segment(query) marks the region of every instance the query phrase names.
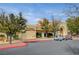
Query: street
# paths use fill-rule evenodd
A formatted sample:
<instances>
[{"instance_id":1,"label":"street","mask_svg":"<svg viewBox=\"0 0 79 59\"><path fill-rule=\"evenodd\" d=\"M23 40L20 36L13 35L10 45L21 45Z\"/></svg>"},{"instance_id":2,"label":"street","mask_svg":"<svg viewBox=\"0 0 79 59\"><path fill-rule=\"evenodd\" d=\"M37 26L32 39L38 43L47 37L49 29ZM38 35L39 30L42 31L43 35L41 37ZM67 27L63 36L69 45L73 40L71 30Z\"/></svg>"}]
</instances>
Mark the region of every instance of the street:
<instances>
[{"instance_id":1,"label":"street","mask_svg":"<svg viewBox=\"0 0 79 59\"><path fill-rule=\"evenodd\" d=\"M14 48L3 50L0 51L0 55L78 55L79 53L79 40L75 40L61 41L56 41L52 40L52 41L43 42L29 43L28 46L18 48Z\"/></svg>"}]
</instances>

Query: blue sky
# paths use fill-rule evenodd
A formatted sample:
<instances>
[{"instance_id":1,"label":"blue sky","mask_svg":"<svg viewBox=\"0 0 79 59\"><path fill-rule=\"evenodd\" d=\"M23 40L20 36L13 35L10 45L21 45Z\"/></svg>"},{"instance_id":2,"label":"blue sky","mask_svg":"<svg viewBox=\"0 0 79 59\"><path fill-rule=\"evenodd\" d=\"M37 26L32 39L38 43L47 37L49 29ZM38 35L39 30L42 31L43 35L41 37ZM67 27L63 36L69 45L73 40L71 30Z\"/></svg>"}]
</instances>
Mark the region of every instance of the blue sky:
<instances>
[{"instance_id":1,"label":"blue sky","mask_svg":"<svg viewBox=\"0 0 79 59\"><path fill-rule=\"evenodd\" d=\"M50 20L51 20L54 15L54 19L55 18L59 19L63 21L66 20L66 16L63 12L64 10L68 8L67 4L54 4L56 3L52 4L54 3L50 4L44 4L46 3L42 4L38 3L37 4L31 3L26 4L28 3L18 3L20 4L16 3L11 3L7 4L9 3L5 4L7 3L2 4L4 3L0 4L0 8L1 8L5 11L7 12L5 13L12 13L19 14L17 13L22 12L23 13L23 17L27 19L28 21L28 23L36 24L40 19L41 21L41 18L46 18Z\"/></svg>"}]
</instances>

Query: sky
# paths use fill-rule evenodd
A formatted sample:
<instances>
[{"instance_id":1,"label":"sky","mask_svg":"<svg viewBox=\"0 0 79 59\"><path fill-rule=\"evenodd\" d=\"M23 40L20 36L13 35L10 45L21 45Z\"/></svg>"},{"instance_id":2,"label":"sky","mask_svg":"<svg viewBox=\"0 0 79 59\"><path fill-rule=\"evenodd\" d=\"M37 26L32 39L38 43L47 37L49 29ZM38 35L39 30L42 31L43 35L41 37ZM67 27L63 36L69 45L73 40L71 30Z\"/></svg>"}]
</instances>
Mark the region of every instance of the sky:
<instances>
[{"instance_id":1,"label":"sky","mask_svg":"<svg viewBox=\"0 0 79 59\"><path fill-rule=\"evenodd\" d=\"M62 5L62 3L58 4L59 3L55 4L57 3L46 3L48 4L44 3L34 3L36 4L32 3L4 3L0 4L0 12L2 9L7 13L11 13L18 14L20 12L24 13L23 14L23 16L26 20L27 18L28 23L35 24L40 20L43 18L45 18L49 19L50 22L53 17L62 21L65 21L67 18L64 12L63 11L67 9L69 6L66 6L68 5L63 3Z\"/></svg>"}]
</instances>

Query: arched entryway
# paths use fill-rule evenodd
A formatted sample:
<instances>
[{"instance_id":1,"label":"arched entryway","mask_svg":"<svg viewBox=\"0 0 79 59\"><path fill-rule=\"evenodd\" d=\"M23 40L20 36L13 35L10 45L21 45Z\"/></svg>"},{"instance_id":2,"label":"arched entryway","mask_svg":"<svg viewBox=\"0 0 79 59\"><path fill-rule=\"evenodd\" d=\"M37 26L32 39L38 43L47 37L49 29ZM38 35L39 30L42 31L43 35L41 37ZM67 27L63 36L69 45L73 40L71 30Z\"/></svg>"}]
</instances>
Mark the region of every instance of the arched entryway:
<instances>
[{"instance_id":1,"label":"arched entryway","mask_svg":"<svg viewBox=\"0 0 79 59\"><path fill-rule=\"evenodd\" d=\"M64 34L64 27L62 27L64 26L60 27L59 32L60 32L60 36L63 36Z\"/></svg>"}]
</instances>

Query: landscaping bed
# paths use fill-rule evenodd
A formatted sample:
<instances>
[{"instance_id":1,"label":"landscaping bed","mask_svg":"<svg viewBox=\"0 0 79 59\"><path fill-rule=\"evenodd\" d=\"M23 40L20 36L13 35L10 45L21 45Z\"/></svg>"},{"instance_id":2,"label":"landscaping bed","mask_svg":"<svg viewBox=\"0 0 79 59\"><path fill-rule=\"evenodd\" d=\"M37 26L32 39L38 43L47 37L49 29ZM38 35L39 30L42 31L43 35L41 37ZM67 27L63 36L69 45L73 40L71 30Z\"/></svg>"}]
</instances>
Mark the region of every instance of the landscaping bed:
<instances>
[{"instance_id":1,"label":"landscaping bed","mask_svg":"<svg viewBox=\"0 0 79 59\"><path fill-rule=\"evenodd\" d=\"M10 48L17 48L21 47L26 46L29 44L25 43L20 42L20 43L8 44L6 44L0 45L0 50L2 50Z\"/></svg>"}]
</instances>

